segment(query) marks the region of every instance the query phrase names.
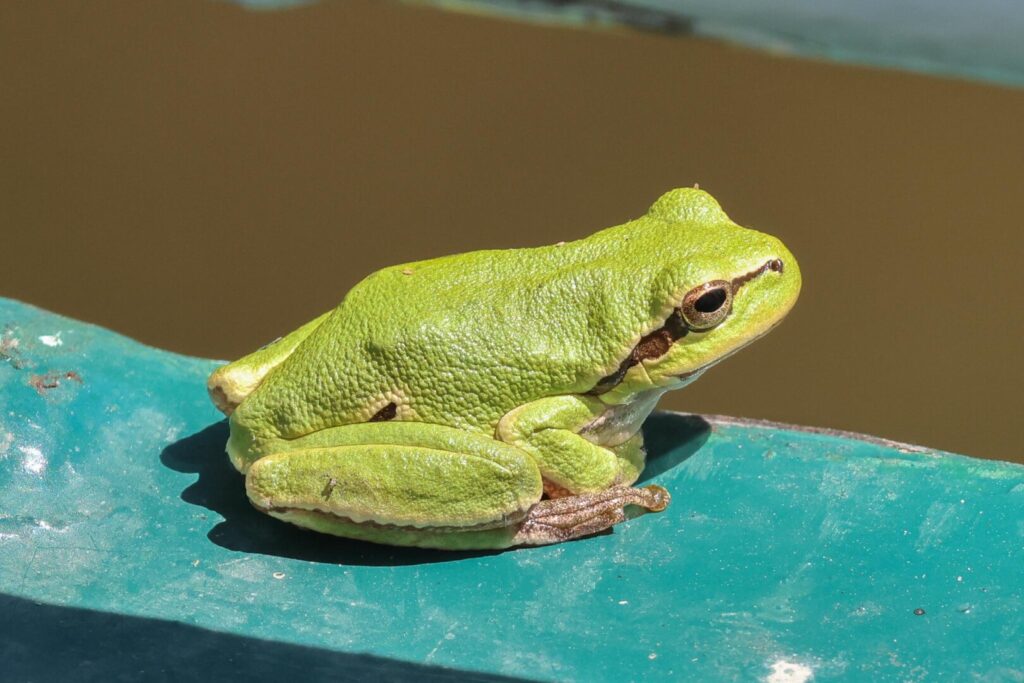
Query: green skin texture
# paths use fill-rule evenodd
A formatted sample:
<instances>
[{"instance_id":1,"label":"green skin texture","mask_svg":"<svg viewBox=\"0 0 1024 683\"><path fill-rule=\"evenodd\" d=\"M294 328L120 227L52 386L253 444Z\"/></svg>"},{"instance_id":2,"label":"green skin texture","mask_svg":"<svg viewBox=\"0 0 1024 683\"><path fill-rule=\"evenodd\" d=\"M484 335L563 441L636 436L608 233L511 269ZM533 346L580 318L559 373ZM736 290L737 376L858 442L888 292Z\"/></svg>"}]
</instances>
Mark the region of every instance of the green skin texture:
<instances>
[{"instance_id":1,"label":"green skin texture","mask_svg":"<svg viewBox=\"0 0 1024 683\"><path fill-rule=\"evenodd\" d=\"M547 489L555 496L592 494L635 483L645 463L639 428L664 392L687 384L711 365L770 330L794 305L802 283L796 260L777 238L735 225L708 193L690 188L668 191L642 217L577 241L536 248L482 251L399 265L376 271L354 287L337 308L268 346L216 371L209 380L211 395L230 416L229 458L246 477L247 494L258 510L317 531L381 543L453 549L500 548L527 542L516 532ZM613 375L643 337L662 327L689 290L711 281L744 278L775 258L784 262L783 272L763 271L735 290L729 315L714 328L686 333L659 356L634 364L611 390L592 393L600 379ZM370 421L373 417L393 404L394 419Z\"/></svg>"}]
</instances>

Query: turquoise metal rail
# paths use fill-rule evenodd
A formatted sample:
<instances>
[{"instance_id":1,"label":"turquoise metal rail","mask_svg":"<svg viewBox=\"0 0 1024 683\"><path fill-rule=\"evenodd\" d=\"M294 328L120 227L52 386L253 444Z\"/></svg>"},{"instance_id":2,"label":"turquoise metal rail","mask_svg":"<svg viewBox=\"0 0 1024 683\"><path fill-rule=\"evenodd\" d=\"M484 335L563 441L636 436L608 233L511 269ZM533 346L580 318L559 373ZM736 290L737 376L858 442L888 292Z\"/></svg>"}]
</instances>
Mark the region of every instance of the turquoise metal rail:
<instances>
[{"instance_id":1,"label":"turquoise metal rail","mask_svg":"<svg viewBox=\"0 0 1024 683\"><path fill-rule=\"evenodd\" d=\"M471 675L477 680L932 680L1018 680L1024 673L1020 636L1024 615L1024 468L857 436L725 418L659 413L645 427L651 458L644 478L667 487L675 496L669 510L618 525L612 533L560 545L492 553L447 553L373 546L303 532L250 509L239 477L223 456L226 426L205 395L204 378L217 362L158 351L111 332L0 298L0 661L4 680L182 678L443 680Z\"/></svg>"}]
</instances>

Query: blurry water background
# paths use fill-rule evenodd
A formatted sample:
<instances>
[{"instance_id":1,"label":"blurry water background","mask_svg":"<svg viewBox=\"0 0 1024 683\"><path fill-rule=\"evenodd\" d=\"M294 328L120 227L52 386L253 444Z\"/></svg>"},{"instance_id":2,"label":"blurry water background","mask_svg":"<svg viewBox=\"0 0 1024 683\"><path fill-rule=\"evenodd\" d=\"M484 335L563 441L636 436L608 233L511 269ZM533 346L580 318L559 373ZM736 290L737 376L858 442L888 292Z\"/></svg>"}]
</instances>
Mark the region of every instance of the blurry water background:
<instances>
[{"instance_id":1,"label":"blurry water background","mask_svg":"<svg viewBox=\"0 0 1024 683\"><path fill-rule=\"evenodd\" d=\"M44 0L0 5L0 218L3 237L1 295L17 298L183 353L224 358L239 356L335 305L352 284L377 267L459 251L543 244L575 238L634 217L664 190L697 182L714 194L736 221L780 236L799 257L806 278L802 300L784 326L662 404L667 407L852 429L974 455L1024 461L1017 425L1020 413L1024 191L1024 78L1024 11L1015 3L834 2L734 3L562 3L554 15L537 3L480 3L507 15L530 13L540 24L370 0L307 4L269 13L209 0L143 3L103 1L77 5ZM594 20L604 28L579 30L579 19ZM838 57L855 65L795 57Z\"/></svg>"},{"instance_id":2,"label":"blurry water background","mask_svg":"<svg viewBox=\"0 0 1024 683\"><path fill-rule=\"evenodd\" d=\"M1020 45L1024 29L1024 6L1013 0L977 0L971 3L937 0L778 0L768 3L757 0L494 0L417 0L426 4L452 9L533 21L582 26L630 27L673 34L689 34L715 38L778 52L807 55L879 66L885 66L1020 85L1024 84L1024 52ZM316 0L230 0L254 9L276 9L300 6Z\"/></svg>"}]
</instances>

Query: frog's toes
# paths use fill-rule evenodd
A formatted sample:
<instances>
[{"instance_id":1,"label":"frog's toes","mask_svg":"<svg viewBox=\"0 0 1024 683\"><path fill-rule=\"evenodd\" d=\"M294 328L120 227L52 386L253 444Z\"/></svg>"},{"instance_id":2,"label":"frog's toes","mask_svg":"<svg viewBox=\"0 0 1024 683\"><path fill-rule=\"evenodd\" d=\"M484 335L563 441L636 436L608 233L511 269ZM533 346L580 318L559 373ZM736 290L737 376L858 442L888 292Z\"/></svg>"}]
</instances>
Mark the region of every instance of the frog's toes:
<instances>
[{"instance_id":1,"label":"frog's toes","mask_svg":"<svg viewBox=\"0 0 1024 683\"><path fill-rule=\"evenodd\" d=\"M670 494L660 486L653 485L642 488L616 486L599 492L562 497L541 501L532 507L515 535L516 545L542 545L574 539L600 532L627 519L625 506L634 506L654 512L664 510L670 502Z\"/></svg>"},{"instance_id":2,"label":"frog's toes","mask_svg":"<svg viewBox=\"0 0 1024 683\"><path fill-rule=\"evenodd\" d=\"M660 486L656 485L650 485L638 490L643 494L645 503L635 503L653 512L658 512L662 511L668 506L671 501L671 496L667 490Z\"/></svg>"}]
</instances>

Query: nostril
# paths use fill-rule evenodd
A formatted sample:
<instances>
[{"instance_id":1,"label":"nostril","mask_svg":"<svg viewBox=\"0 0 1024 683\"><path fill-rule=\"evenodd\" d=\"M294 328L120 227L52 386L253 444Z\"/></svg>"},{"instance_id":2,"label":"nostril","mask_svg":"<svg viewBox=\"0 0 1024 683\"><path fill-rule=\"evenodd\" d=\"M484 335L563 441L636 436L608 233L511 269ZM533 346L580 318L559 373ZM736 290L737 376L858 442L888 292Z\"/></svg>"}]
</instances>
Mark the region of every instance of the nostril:
<instances>
[{"instance_id":1,"label":"nostril","mask_svg":"<svg viewBox=\"0 0 1024 683\"><path fill-rule=\"evenodd\" d=\"M784 262L780 259L773 259L766 264L768 269L780 273L784 273Z\"/></svg>"}]
</instances>

